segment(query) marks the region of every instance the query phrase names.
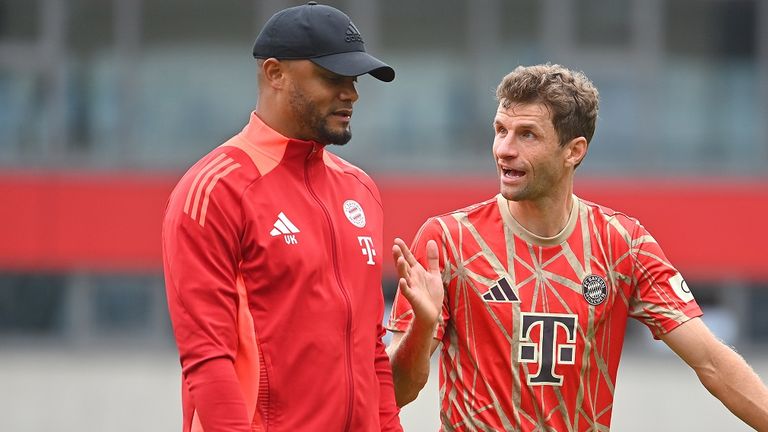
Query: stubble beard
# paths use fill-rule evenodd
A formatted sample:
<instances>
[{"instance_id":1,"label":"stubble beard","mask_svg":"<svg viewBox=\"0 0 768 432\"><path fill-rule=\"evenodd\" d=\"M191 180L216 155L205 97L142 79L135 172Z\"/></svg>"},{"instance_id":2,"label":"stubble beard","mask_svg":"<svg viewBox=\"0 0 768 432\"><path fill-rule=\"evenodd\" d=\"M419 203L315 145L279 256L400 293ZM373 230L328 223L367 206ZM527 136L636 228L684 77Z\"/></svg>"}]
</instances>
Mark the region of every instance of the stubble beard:
<instances>
[{"instance_id":1,"label":"stubble beard","mask_svg":"<svg viewBox=\"0 0 768 432\"><path fill-rule=\"evenodd\" d=\"M328 125L327 117L322 114L315 103L307 97L301 90L294 86L290 98L290 106L296 120L299 124L301 130L306 131L309 136L301 137L302 138L315 141L325 145L331 144L336 145L344 145L350 141L352 135L351 126L337 131L330 128Z\"/></svg>"},{"instance_id":2,"label":"stubble beard","mask_svg":"<svg viewBox=\"0 0 768 432\"><path fill-rule=\"evenodd\" d=\"M546 186L541 183L541 179L538 177L533 177L533 173L529 171L526 175L524 181L514 186L508 186L501 182L500 183L500 193L506 200L518 202L523 201L537 200L546 194Z\"/></svg>"},{"instance_id":3,"label":"stubble beard","mask_svg":"<svg viewBox=\"0 0 768 432\"><path fill-rule=\"evenodd\" d=\"M501 184L500 191L503 197L509 201L536 201L548 196L552 196L552 191L559 187L561 183L552 172L542 168L535 170L539 175L534 177L531 171L525 176L528 177L525 182L514 187L511 187Z\"/></svg>"},{"instance_id":4,"label":"stubble beard","mask_svg":"<svg viewBox=\"0 0 768 432\"><path fill-rule=\"evenodd\" d=\"M530 184L526 183L515 186L514 187L505 185L501 180L499 183L501 195L508 201L520 201L528 199L530 195ZM503 173L499 170L497 172L500 177Z\"/></svg>"},{"instance_id":5,"label":"stubble beard","mask_svg":"<svg viewBox=\"0 0 768 432\"><path fill-rule=\"evenodd\" d=\"M524 187L519 189L515 189L507 187L502 185L500 190L501 194L506 200L511 201L522 201L528 199L530 194L529 193L528 188Z\"/></svg>"}]
</instances>

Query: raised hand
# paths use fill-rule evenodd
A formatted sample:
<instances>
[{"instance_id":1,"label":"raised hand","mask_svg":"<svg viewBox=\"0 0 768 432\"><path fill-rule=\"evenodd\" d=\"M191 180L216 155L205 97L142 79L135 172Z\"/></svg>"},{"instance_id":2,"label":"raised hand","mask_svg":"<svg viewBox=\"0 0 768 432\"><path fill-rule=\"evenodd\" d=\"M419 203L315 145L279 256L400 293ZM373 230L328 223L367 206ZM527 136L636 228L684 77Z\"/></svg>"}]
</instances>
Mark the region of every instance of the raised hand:
<instances>
[{"instance_id":1,"label":"raised hand","mask_svg":"<svg viewBox=\"0 0 768 432\"><path fill-rule=\"evenodd\" d=\"M429 240L426 246L427 270L418 262L402 239L396 237L393 249L393 256L399 278L398 285L399 290L410 304L414 313L414 319L422 324L434 325L440 320L444 293L439 267L439 260L437 244L434 240Z\"/></svg>"}]
</instances>

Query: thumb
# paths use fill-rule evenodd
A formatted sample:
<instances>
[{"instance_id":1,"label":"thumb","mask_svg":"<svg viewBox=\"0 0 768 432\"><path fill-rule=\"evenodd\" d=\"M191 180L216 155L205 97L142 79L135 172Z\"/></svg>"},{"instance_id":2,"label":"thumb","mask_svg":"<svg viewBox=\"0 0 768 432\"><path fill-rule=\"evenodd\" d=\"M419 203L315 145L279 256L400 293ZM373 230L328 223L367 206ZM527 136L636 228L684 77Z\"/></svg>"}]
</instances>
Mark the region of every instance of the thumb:
<instances>
[{"instance_id":1,"label":"thumb","mask_svg":"<svg viewBox=\"0 0 768 432\"><path fill-rule=\"evenodd\" d=\"M439 272L439 256L437 244L434 240L429 240L426 246L426 253L428 269L426 269L430 272Z\"/></svg>"}]
</instances>

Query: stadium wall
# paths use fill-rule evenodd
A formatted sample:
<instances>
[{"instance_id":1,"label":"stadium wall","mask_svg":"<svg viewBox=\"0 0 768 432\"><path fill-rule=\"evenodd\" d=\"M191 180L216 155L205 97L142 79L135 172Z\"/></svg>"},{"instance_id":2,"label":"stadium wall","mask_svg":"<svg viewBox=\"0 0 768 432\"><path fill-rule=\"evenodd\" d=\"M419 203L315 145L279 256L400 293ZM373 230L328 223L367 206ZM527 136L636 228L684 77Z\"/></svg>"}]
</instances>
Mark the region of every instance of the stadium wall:
<instances>
[{"instance_id":1,"label":"stadium wall","mask_svg":"<svg viewBox=\"0 0 768 432\"><path fill-rule=\"evenodd\" d=\"M180 174L131 172L88 173L60 171L16 172L0 173L0 193L4 209L0 215L0 268L23 271L61 271L78 270L136 272L157 271L161 267L160 226L166 200ZM576 181L576 193L581 197L636 217L648 228L672 260L688 278L715 281L731 280L752 281L768 281L768 270L762 249L768 242L768 230L764 229L761 216L768 213L768 184L764 179L650 178L583 178ZM385 208L385 238L388 244L379 246L382 256L388 257L392 241L397 235L409 242L427 217L490 198L498 191L493 177L424 177L386 174L373 176L379 185ZM386 275L391 276L393 270L389 259L385 259Z\"/></svg>"}]
</instances>

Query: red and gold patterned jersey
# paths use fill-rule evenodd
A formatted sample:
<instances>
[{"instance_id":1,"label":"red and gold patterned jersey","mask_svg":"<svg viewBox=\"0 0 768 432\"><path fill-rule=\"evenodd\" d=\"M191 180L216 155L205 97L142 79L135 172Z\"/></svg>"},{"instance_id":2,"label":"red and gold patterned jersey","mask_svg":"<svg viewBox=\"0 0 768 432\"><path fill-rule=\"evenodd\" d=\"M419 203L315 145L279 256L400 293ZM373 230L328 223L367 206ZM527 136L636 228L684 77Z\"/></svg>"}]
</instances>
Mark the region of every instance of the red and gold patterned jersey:
<instances>
[{"instance_id":1,"label":"red and gold patterned jersey","mask_svg":"<svg viewBox=\"0 0 768 432\"><path fill-rule=\"evenodd\" d=\"M610 424L617 373L628 317L636 318L648 326L655 337L702 313L680 273L671 265L652 236L634 218L576 198L566 228L555 237L543 238L532 234L515 221L503 196L426 221L413 244L414 255L425 265L425 245L429 239L437 240L445 295L441 323L435 337L442 342L440 361L441 430L446 431L608 431ZM406 331L413 315L407 301L398 292L388 326L394 331Z\"/></svg>"}]
</instances>

